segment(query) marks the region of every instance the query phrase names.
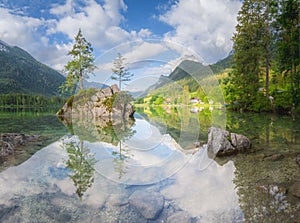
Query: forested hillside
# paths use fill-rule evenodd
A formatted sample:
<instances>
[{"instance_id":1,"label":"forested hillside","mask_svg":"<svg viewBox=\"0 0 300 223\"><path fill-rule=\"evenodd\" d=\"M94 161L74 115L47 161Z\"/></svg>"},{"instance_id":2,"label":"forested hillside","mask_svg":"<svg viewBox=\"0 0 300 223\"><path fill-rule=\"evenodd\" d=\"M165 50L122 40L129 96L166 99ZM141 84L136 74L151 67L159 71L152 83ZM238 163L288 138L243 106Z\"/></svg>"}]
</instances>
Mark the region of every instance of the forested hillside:
<instances>
[{"instance_id":1,"label":"forested hillside","mask_svg":"<svg viewBox=\"0 0 300 223\"><path fill-rule=\"evenodd\" d=\"M59 94L58 89L65 79L60 73L39 62L33 58L30 54L20 48L15 46L13 47L1 41L0 42L0 94L14 94L18 93L29 94L37 94L45 96L54 96Z\"/></svg>"}]
</instances>

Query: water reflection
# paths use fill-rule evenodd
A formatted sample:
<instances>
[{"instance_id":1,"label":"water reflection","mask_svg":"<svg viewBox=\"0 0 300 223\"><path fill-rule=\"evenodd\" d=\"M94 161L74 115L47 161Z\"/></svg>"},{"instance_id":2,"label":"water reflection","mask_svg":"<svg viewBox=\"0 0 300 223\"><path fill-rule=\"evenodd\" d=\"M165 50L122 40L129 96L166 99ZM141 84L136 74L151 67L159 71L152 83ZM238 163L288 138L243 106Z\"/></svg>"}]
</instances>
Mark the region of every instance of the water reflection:
<instances>
[{"instance_id":1,"label":"water reflection","mask_svg":"<svg viewBox=\"0 0 300 223\"><path fill-rule=\"evenodd\" d=\"M56 141L62 137L68 132L64 125L60 122L54 114L49 113L40 113L32 111L28 112L20 112L8 110L9 111L4 111L0 110L0 133L20 133L28 135L40 135L42 139L35 143L25 147L23 146L14 149L14 153L7 156L0 156L0 172L6 169L20 164L28 159L36 152L46 146ZM1 150L1 144L0 146L0 152Z\"/></svg>"},{"instance_id":2,"label":"water reflection","mask_svg":"<svg viewBox=\"0 0 300 223\"><path fill-rule=\"evenodd\" d=\"M167 222L168 217L183 211L187 212L191 222L297 222L299 218L299 198L291 196L289 192L290 185L300 178L299 167L294 158L299 152L299 126L287 118L279 118L272 116L257 116L253 114L235 114L227 113L227 129L249 136L254 142L254 149L249 153L223 159L209 159L205 147L189 150L189 142L193 143L194 138L189 135L193 133L195 126L200 124L199 139L207 140L207 129L214 123L224 123L222 111L205 109L202 114L193 114L170 106L167 111L162 108L150 108L140 115L136 115L136 119L124 122L116 120L72 120L68 125L71 135L42 149L21 165L6 170L0 173L0 213L9 213L0 216L0 222L18 222L21 218L30 223L34 219L42 219L46 222ZM164 205L160 215L154 220L147 220L129 203L130 197L137 190L158 193L164 197ZM275 152L284 155L282 159L274 161L268 157Z\"/></svg>"},{"instance_id":3,"label":"water reflection","mask_svg":"<svg viewBox=\"0 0 300 223\"><path fill-rule=\"evenodd\" d=\"M129 159L132 157L132 154L130 154L130 150L123 147L122 142L121 140L119 143L119 150L117 151L112 151L113 161L112 161L114 168L115 172L118 173L119 173L118 179L120 180L125 173L128 168L127 164Z\"/></svg>"}]
</instances>

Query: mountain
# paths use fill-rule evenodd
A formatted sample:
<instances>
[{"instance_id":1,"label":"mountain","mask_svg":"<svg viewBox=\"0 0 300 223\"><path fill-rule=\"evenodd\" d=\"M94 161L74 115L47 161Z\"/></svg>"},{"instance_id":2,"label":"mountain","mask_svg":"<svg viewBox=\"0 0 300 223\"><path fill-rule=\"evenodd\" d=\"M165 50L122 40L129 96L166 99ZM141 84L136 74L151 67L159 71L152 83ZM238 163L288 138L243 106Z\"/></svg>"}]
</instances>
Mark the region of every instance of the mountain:
<instances>
[{"instance_id":1,"label":"mountain","mask_svg":"<svg viewBox=\"0 0 300 223\"><path fill-rule=\"evenodd\" d=\"M214 73L219 73L223 71L228 68L230 68L233 64L233 51L231 51L229 55L225 58L221 60L214 64L210 65L210 67Z\"/></svg>"},{"instance_id":2,"label":"mountain","mask_svg":"<svg viewBox=\"0 0 300 223\"><path fill-rule=\"evenodd\" d=\"M0 94L19 93L34 94L38 94L48 96L58 95L58 89L60 85L65 81L65 77L58 72L51 68L41 63L32 57L29 53L22 49L18 47L14 46L10 46L4 42L0 40Z\"/></svg>"},{"instance_id":3,"label":"mountain","mask_svg":"<svg viewBox=\"0 0 300 223\"><path fill-rule=\"evenodd\" d=\"M160 76L159 80L154 84L152 85L142 93L140 97L144 97L150 93L150 92L162 87L169 83L185 79L188 79L187 84L190 85L190 88L198 85L192 82L199 81L210 75L219 73L232 66L233 60L233 53L230 53L227 57L219 61L214 64L208 65L204 65L201 63L194 60L187 59L182 61L168 76Z\"/></svg>"},{"instance_id":4,"label":"mountain","mask_svg":"<svg viewBox=\"0 0 300 223\"><path fill-rule=\"evenodd\" d=\"M101 89L109 87L110 86L102 83L95 82L84 80L83 83L84 89L94 88L97 89Z\"/></svg>"}]
</instances>

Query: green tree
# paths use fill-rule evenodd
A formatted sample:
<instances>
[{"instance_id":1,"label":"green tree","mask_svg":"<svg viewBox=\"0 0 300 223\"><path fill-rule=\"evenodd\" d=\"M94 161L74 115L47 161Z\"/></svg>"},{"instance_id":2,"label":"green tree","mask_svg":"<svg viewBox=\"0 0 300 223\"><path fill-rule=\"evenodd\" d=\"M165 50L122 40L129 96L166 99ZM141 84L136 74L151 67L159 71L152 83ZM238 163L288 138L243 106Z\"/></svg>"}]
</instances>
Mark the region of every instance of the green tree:
<instances>
[{"instance_id":1,"label":"green tree","mask_svg":"<svg viewBox=\"0 0 300 223\"><path fill-rule=\"evenodd\" d=\"M271 0L245 0L237 18L238 22L235 33L233 37L234 45L234 58L235 68L231 75L232 88L229 90L236 96L232 99L238 103L240 108L247 109L252 106L256 98L260 85L260 78L263 73L261 68L265 67L265 85L267 96L269 89L269 71L271 55L271 46L272 36L271 27L270 4Z\"/></svg>"},{"instance_id":2,"label":"green tree","mask_svg":"<svg viewBox=\"0 0 300 223\"><path fill-rule=\"evenodd\" d=\"M62 92L65 92L69 90L74 91L75 84L76 85L79 81L79 87L82 91L83 87L83 79L88 78L90 73L94 73L93 72L96 68L94 62L93 49L90 43L84 38L82 34L81 29L80 28L75 38L75 42L71 51L67 52L69 53L67 54L72 56L72 58L67 64L65 67L65 71L67 74L66 80L61 87Z\"/></svg>"},{"instance_id":3,"label":"green tree","mask_svg":"<svg viewBox=\"0 0 300 223\"><path fill-rule=\"evenodd\" d=\"M294 104L299 105L300 93L300 29L300 4L299 0L278 0L279 7L278 5L279 10L276 19L276 33L277 31L276 45L278 54L277 55L277 62L279 73L281 74L283 73L284 78L289 80L288 86L289 85L288 89L292 95Z\"/></svg>"},{"instance_id":4,"label":"green tree","mask_svg":"<svg viewBox=\"0 0 300 223\"><path fill-rule=\"evenodd\" d=\"M125 59L119 52L117 56L118 57L114 60L113 64L113 68L112 69L113 73L111 77L113 80L117 80L119 84L119 89L122 90L121 88L122 86L122 82L125 82L130 81L133 76L133 74L129 72L127 68L125 66Z\"/></svg>"}]
</instances>

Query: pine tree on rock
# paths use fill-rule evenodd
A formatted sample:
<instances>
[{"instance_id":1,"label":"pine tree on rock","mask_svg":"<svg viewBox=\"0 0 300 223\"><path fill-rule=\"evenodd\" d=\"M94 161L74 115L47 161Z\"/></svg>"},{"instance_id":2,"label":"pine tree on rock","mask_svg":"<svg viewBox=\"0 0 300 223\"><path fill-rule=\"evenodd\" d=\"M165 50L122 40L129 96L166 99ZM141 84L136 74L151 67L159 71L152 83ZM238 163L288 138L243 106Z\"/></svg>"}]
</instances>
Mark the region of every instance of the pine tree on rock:
<instances>
[{"instance_id":1,"label":"pine tree on rock","mask_svg":"<svg viewBox=\"0 0 300 223\"><path fill-rule=\"evenodd\" d=\"M113 73L111 77L111 79L118 81L119 89L122 90L122 83L125 82L130 81L133 76L133 74L129 72L127 68L125 66L125 59L119 52L117 56L118 57L114 60L113 64L113 68L112 69Z\"/></svg>"},{"instance_id":2,"label":"pine tree on rock","mask_svg":"<svg viewBox=\"0 0 300 223\"><path fill-rule=\"evenodd\" d=\"M75 42L71 51L67 52L69 53L67 54L72 56L72 60L69 61L65 67L65 72L67 73L66 80L62 86L61 85L62 92L65 92L69 90L72 92L74 91L74 87L79 83L79 87L82 91L84 89L83 82L83 80L88 78L91 73L96 69L94 62L93 49L90 43L86 40L82 34L82 32L80 28L75 38Z\"/></svg>"}]
</instances>

